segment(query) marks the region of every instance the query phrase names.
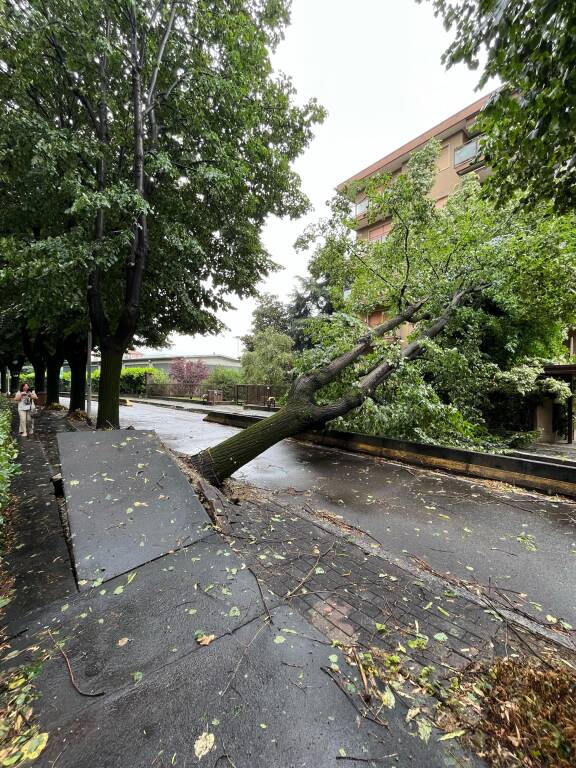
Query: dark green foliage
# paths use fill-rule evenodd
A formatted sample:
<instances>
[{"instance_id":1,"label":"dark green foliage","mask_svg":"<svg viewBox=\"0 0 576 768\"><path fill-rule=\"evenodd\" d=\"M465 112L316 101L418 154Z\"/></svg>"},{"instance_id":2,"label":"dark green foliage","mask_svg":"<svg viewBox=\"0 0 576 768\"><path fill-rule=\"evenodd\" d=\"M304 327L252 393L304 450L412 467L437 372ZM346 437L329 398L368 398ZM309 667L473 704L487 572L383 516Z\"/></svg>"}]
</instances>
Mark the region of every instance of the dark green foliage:
<instances>
[{"instance_id":1,"label":"dark green foliage","mask_svg":"<svg viewBox=\"0 0 576 768\"><path fill-rule=\"evenodd\" d=\"M12 413L7 400L2 396L0 396L0 530L2 527L3 521L2 514L7 503L10 497L10 486L12 478L17 470L15 462L17 454L16 448L12 438L12 431L11 427L12 417Z\"/></svg>"},{"instance_id":2,"label":"dark green foliage","mask_svg":"<svg viewBox=\"0 0 576 768\"><path fill-rule=\"evenodd\" d=\"M325 114L314 100L298 106L290 79L272 72L270 54L287 25L289 3L284 0L172 2L111 3L106 0L33 0L25 4L5 4L1 12L0 41L3 50L0 77L0 101L13 107L0 113L0 158L3 164L0 191L0 250L20 266L19 293L41 296L45 306L85 308L88 294L92 327L102 356L103 376L98 425L118 425L117 380L121 355L136 339L158 347L173 330L192 334L218 332L217 310L228 307L230 295L253 296L257 282L274 266L259 237L267 215L299 217L309 205L291 165L311 140L313 127Z\"/></svg>"}]
</instances>

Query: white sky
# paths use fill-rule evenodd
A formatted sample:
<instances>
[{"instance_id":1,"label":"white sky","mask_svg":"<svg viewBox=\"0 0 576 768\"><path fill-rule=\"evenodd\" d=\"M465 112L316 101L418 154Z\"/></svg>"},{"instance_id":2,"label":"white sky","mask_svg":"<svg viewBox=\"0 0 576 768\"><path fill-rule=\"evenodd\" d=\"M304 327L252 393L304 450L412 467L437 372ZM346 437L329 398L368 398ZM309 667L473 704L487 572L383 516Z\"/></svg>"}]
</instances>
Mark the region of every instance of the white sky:
<instances>
[{"instance_id":1,"label":"white sky","mask_svg":"<svg viewBox=\"0 0 576 768\"><path fill-rule=\"evenodd\" d=\"M302 179L302 186L315 208L310 214L296 221L271 218L264 229L263 241L275 261L284 267L260 285L259 289L287 298L294 286L296 276L305 274L309 255L294 252L293 243L306 225L324 215L326 202L331 196L336 185L477 99L481 94L475 90L479 75L461 64L447 73L439 60L450 39L439 19L434 18L429 2L418 6L414 0L293 0L292 22L273 59L275 68L290 75L297 89L299 102L314 96L328 109L328 116L305 153L294 166ZM249 331L254 301L232 301L238 309L220 314L230 331L217 337L174 336L172 351L178 354L204 354L217 353L236 356L241 349L236 337Z\"/></svg>"}]
</instances>

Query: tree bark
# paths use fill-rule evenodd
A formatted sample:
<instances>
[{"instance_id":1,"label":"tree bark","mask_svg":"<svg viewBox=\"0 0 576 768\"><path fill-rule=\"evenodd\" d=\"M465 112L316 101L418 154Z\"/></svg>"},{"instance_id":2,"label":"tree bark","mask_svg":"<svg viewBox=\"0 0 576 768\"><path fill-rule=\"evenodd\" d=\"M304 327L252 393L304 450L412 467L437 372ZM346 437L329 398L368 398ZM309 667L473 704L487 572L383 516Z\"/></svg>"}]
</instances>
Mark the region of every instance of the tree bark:
<instances>
[{"instance_id":1,"label":"tree bark","mask_svg":"<svg viewBox=\"0 0 576 768\"><path fill-rule=\"evenodd\" d=\"M15 357L13 361L9 362L8 366L10 371L10 394L13 395L18 391L20 382L19 381L20 374L24 363L24 358L19 356Z\"/></svg>"},{"instance_id":2,"label":"tree bark","mask_svg":"<svg viewBox=\"0 0 576 768\"><path fill-rule=\"evenodd\" d=\"M45 349L45 329L39 329L33 338L27 328L23 326L22 331L22 342L24 351L27 357L34 369L34 386L37 393L41 393L45 392L46 382L45 374L46 370Z\"/></svg>"},{"instance_id":3,"label":"tree bark","mask_svg":"<svg viewBox=\"0 0 576 768\"><path fill-rule=\"evenodd\" d=\"M64 360L63 356L59 353L47 356L46 398L46 406L55 404L59 404L60 384L60 376L61 370Z\"/></svg>"},{"instance_id":4,"label":"tree bark","mask_svg":"<svg viewBox=\"0 0 576 768\"><path fill-rule=\"evenodd\" d=\"M0 389L2 394L7 393L8 387L8 373L7 366L3 363L0 367Z\"/></svg>"},{"instance_id":5,"label":"tree bark","mask_svg":"<svg viewBox=\"0 0 576 768\"><path fill-rule=\"evenodd\" d=\"M69 401L69 414L78 411L84 411L86 406L86 368L85 361L79 362L75 360L69 363L71 374L70 403Z\"/></svg>"},{"instance_id":6,"label":"tree bark","mask_svg":"<svg viewBox=\"0 0 576 768\"><path fill-rule=\"evenodd\" d=\"M87 339L85 335L78 334L66 340L66 358L70 367L71 375L71 387L70 394L69 413L80 410L85 410L86 392L86 370L87 348Z\"/></svg>"},{"instance_id":7,"label":"tree bark","mask_svg":"<svg viewBox=\"0 0 576 768\"><path fill-rule=\"evenodd\" d=\"M116 347L101 348L101 366L98 393L98 404L97 429L119 429L119 410L120 376L122 366L123 350Z\"/></svg>"},{"instance_id":8,"label":"tree bark","mask_svg":"<svg viewBox=\"0 0 576 768\"><path fill-rule=\"evenodd\" d=\"M305 430L322 426L322 419L318 418L317 408L310 403L295 401L286 405L274 415L265 418L241 432L231 437L212 448L207 449L190 458L189 463L213 484L218 485L226 478L231 476L235 471L281 440Z\"/></svg>"},{"instance_id":9,"label":"tree bark","mask_svg":"<svg viewBox=\"0 0 576 768\"><path fill-rule=\"evenodd\" d=\"M34 369L34 385L36 393L42 393L45 391L46 383L46 368L45 361L38 358L31 361Z\"/></svg>"},{"instance_id":10,"label":"tree bark","mask_svg":"<svg viewBox=\"0 0 576 768\"><path fill-rule=\"evenodd\" d=\"M238 469L281 440L307 429L323 427L326 423L344 415L358 407L368 398L374 396L378 387L405 361L417 359L425 352L426 342L441 333L455 310L466 297L480 288L469 288L455 292L442 314L432 320L429 326L404 348L395 360L380 359L373 364L344 395L326 404L318 405L315 398L318 391L328 384L336 380L342 371L354 364L371 350L373 339L417 316L424 302L415 303L362 337L350 349L327 364L298 377L292 386L286 405L273 416L266 418L217 445L191 457L188 462L214 485L219 485Z\"/></svg>"}]
</instances>

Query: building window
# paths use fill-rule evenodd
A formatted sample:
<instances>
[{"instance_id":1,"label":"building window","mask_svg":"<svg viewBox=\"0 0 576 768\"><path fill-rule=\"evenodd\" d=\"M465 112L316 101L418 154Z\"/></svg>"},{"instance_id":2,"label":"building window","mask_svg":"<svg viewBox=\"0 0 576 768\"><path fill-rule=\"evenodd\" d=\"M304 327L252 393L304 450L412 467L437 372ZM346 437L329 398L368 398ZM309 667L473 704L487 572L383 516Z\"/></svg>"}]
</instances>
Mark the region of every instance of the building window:
<instances>
[{"instance_id":1,"label":"building window","mask_svg":"<svg viewBox=\"0 0 576 768\"><path fill-rule=\"evenodd\" d=\"M392 227L391 222L386 222L385 224L374 227L370 230L368 234L368 238L370 242L383 243L386 239Z\"/></svg>"},{"instance_id":2,"label":"building window","mask_svg":"<svg viewBox=\"0 0 576 768\"><path fill-rule=\"evenodd\" d=\"M368 209L369 205L368 197L356 203L355 208L355 214L357 218L365 214Z\"/></svg>"},{"instance_id":3,"label":"building window","mask_svg":"<svg viewBox=\"0 0 576 768\"><path fill-rule=\"evenodd\" d=\"M473 161L480 153L479 138L475 138L470 141L457 148L456 149L454 155L455 166L456 166Z\"/></svg>"},{"instance_id":4,"label":"building window","mask_svg":"<svg viewBox=\"0 0 576 768\"><path fill-rule=\"evenodd\" d=\"M448 144L447 144L442 147L437 163L439 171L445 170L450 167L450 148Z\"/></svg>"}]
</instances>

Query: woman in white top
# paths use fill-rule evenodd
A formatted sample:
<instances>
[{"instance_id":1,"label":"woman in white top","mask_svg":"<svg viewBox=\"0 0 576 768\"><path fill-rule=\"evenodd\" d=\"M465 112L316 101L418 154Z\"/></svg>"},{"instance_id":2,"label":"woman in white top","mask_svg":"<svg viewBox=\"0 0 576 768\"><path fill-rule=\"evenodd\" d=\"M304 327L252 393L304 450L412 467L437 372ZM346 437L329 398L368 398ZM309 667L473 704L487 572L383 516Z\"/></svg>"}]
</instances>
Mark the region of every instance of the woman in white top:
<instances>
[{"instance_id":1,"label":"woman in white top","mask_svg":"<svg viewBox=\"0 0 576 768\"><path fill-rule=\"evenodd\" d=\"M33 423L32 414L35 409L35 403L37 396L34 390L30 388L27 382L21 385L20 391L15 394L15 399L18 403L18 410L20 423L19 432L24 437L33 434Z\"/></svg>"}]
</instances>

